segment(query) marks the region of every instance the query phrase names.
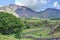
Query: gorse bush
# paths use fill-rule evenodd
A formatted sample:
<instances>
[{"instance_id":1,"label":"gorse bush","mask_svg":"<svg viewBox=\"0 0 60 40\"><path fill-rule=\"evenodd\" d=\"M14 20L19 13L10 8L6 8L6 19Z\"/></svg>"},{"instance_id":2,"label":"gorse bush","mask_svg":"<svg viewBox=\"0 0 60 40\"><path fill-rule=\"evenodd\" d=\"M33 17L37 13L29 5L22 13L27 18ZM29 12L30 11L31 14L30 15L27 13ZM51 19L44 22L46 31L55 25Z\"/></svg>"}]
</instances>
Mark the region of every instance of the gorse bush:
<instances>
[{"instance_id":1,"label":"gorse bush","mask_svg":"<svg viewBox=\"0 0 60 40\"><path fill-rule=\"evenodd\" d=\"M15 18L17 17L13 15L5 12L0 12L0 33L5 34L3 35L11 34L15 34L16 36L16 37L20 38L21 36L23 26L24 26L22 21L18 18Z\"/></svg>"}]
</instances>

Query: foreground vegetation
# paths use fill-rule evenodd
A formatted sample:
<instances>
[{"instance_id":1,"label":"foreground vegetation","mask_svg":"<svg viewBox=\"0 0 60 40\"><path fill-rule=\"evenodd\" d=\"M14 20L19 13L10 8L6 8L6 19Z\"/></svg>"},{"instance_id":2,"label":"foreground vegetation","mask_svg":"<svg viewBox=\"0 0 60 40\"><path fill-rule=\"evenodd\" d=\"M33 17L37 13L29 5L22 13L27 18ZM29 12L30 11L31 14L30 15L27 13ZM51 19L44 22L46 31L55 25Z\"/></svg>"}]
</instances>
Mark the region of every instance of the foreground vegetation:
<instances>
[{"instance_id":1,"label":"foreground vegetation","mask_svg":"<svg viewBox=\"0 0 60 40\"><path fill-rule=\"evenodd\" d=\"M21 38L21 36L23 25L22 21L18 18L17 19L14 15L4 12L0 12L0 33L4 35L15 34L16 38Z\"/></svg>"},{"instance_id":2,"label":"foreground vegetation","mask_svg":"<svg viewBox=\"0 0 60 40\"><path fill-rule=\"evenodd\" d=\"M60 26L59 22L60 24L60 20L50 20L40 19L26 18L18 18L11 14L4 12L0 12L0 40L18 40L18 38L21 40L34 40L32 38L60 38L59 33L60 35L60 27L56 28L54 32L51 34L49 34L50 31L52 27L57 26L55 25L59 25ZM31 38L27 38L30 37L31 37ZM23 39L20 39L21 38Z\"/></svg>"}]
</instances>

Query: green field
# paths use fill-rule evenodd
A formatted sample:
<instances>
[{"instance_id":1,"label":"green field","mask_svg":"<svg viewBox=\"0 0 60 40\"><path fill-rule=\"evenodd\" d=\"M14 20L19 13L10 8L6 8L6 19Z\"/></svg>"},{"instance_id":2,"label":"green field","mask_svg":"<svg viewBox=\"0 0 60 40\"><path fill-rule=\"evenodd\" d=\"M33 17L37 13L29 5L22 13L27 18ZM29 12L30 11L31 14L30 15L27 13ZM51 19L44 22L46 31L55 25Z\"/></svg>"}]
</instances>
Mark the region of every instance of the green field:
<instances>
[{"instance_id":1,"label":"green field","mask_svg":"<svg viewBox=\"0 0 60 40\"><path fill-rule=\"evenodd\" d=\"M57 36L55 35L58 34L60 34L60 29L59 31L60 28L57 29L56 32L52 33L54 34L49 35L49 32L51 29L49 25L47 26L45 26L45 20L44 19L40 20L42 19L21 19L24 23L25 24L22 34L23 34L22 37L22 39L20 39L21 40L34 40L31 38L23 38L23 37L32 36L30 37L37 38L54 38L55 36L58 37L60 37L59 35ZM14 38L14 35L4 35L0 34L0 40L19 40L19 39L18 39ZM60 22L60 20L47 20L47 24L54 25L57 23L55 22Z\"/></svg>"}]
</instances>

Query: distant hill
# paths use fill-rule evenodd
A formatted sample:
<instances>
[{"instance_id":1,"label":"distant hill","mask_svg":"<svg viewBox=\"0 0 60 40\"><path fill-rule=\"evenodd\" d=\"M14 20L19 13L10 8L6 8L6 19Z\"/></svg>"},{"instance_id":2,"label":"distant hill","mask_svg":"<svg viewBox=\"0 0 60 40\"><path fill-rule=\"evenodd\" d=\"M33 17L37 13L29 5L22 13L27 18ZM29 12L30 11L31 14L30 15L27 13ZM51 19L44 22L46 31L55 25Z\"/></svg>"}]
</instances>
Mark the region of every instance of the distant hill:
<instances>
[{"instance_id":1,"label":"distant hill","mask_svg":"<svg viewBox=\"0 0 60 40\"><path fill-rule=\"evenodd\" d=\"M53 19L60 19L60 10L52 8L47 8L47 9L39 13L42 15L42 18Z\"/></svg>"},{"instance_id":2,"label":"distant hill","mask_svg":"<svg viewBox=\"0 0 60 40\"><path fill-rule=\"evenodd\" d=\"M11 4L9 5L5 5L7 6L0 7L0 11L10 12L17 16L25 18L38 18L51 19L60 19L60 10L52 8L47 8L46 10L39 12L37 12L33 10L32 9L25 6L20 6L15 4Z\"/></svg>"}]
</instances>

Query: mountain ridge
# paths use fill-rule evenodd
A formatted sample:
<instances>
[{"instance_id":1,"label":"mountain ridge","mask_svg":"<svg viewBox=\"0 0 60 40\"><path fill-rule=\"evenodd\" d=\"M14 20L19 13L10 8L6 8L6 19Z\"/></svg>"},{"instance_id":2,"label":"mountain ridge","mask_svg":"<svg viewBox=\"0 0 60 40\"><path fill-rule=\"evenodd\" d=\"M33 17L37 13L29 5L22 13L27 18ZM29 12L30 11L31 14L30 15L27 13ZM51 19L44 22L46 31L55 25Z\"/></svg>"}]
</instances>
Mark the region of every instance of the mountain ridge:
<instances>
[{"instance_id":1,"label":"mountain ridge","mask_svg":"<svg viewBox=\"0 0 60 40\"><path fill-rule=\"evenodd\" d=\"M3 11L15 13L15 15L19 15L17 16L27 18L33 18L31 17L35 18L33 17L38 18L42 18L49 19L56 18L60 18L60 10L52 8L48 8L44 10L39 12L35 11L34 10L30 8L25 6L20 6L15 4L11 4L3 7L0 7L0 11Z\"/></svg>"}]
</instances>

